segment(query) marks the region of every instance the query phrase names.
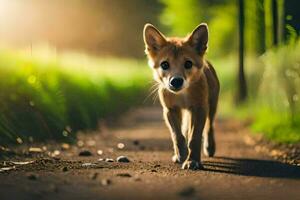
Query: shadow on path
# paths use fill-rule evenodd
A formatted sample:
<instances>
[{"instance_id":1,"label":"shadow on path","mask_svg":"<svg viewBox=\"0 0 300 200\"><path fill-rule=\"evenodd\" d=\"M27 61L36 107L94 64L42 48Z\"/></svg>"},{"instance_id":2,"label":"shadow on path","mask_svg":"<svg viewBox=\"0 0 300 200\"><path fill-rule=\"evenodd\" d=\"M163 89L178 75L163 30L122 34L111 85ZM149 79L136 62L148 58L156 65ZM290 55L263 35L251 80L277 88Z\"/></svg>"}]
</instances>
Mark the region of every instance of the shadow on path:
<instances>
[{"instance_id":1,"label":"shadow on path","mask_svg":"<svg viewBox=\"0 0 300 200\"><path fill-rule=\"evenodd\" d=\"M266 177L281 178L296 179L300 179L300 167L295 166L275 161L266 160L248 159L235 158L223 157L215 157L213 161L203 161L204 166L206 171L210 171L224 173L241 175L246 176Z\"/></svg>"}]
</instances>

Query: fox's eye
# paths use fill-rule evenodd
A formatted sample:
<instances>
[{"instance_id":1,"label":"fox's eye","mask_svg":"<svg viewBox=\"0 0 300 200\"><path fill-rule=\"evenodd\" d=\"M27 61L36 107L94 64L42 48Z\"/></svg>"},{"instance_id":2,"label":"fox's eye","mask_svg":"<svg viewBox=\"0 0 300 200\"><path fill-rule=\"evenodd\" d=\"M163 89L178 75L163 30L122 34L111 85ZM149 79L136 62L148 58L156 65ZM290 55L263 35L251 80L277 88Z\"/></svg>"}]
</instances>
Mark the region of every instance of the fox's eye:
<instances>
[{"instance_id":1,"label":"fox's eye","mask_svg":"<svg viewBox=\"0 0 300 200\"><path fill-rule=\"evenodd\" d=\"M163 61L160 65L163 70L165 70L169 69L169 63L167 61Z\"/></svg>"},{"instance_id":2,"label":"fox's eye","mask_svg":"<svg viewBox=\"0 0 300 200\"><path fill-rule=\"evenodd\" d=\"M190 61L188 60L184 62L186 63L184 65L185 69L191 69L193 65L194 64Z\"/></svg>"}]
</instances>

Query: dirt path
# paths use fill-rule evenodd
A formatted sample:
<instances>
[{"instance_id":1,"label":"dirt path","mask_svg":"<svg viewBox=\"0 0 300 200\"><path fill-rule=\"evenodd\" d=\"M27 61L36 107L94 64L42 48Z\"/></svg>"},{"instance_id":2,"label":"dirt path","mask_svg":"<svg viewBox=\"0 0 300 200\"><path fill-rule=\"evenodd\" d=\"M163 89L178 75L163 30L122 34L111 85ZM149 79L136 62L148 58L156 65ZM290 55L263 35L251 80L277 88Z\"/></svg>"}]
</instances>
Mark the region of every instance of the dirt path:
<instances>
[{"instance_id":1,"label":"dirt path","mask_svg":"<svg viewBox=\"0 0 300 200\"><path fill-rule=\"evenodd\" d=\"M172 152L169 134L161 119L161 112L159 108L149 108L135 111L125 116L122 125L116 129L103 129L101 134L94 133L80 136L82 143L78 146L72 146L63 151L54 159L39 155L13 158L17 160L35 161L25 165L18 165L5 161L5 167L16 166L11 170L0 173L0 199L92 199L273 199L300 199L300 167L279 163L266 156L258 154L253 147L246 145L243 125L223 120L218 120L216 130L217 150L215 158L203 158L204 171L191 171L181 170L179 165L173 164L171 160ZM120 155L124 155L131 159L131 163L125 163L98 161L99 158L115 158ZM78 156L78 153L85 149L94 155L90 156ZM52 151L59 148L54 144L46 144L48 150ZM118 143L126 144L122 150L117 148ZM103 150L103 155L97 155L97 150Z\"/></svg>"}]
</instances>

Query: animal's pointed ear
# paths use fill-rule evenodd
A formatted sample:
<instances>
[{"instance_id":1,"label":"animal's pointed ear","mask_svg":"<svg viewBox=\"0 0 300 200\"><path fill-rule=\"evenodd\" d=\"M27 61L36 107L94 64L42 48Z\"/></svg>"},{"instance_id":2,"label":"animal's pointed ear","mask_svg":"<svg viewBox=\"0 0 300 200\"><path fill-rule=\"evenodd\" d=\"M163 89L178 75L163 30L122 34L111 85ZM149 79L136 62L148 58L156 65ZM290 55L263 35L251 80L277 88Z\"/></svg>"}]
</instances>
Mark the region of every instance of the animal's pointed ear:
<instances>
[{"instance_id":1,"label":"animal's pointed ear","mask_svg":"<svg viewBox=\"0 0 300 200\"><path fill-rule=\"evenodd\" d=\"M153 25L149 24L145 24L143 34L144 41L146 48L146 53L152 52L153 53L154 53L160 50L166 43L166 39L164 35L156 28Z\"/></svg>"},{"instance_id":2,"label":"animal's pointed ear","mask_svg":"<svg viewBox=\"0 0 300 200\"><path fill-rule=\"evenodd\" d=\"M206 23L201 23L201 24L197 26L188 38L188 43L193 47L194 47L199 54L202 55L204 54L207 48L208 38L208 27Z\"/></svg>"}]
</instances>

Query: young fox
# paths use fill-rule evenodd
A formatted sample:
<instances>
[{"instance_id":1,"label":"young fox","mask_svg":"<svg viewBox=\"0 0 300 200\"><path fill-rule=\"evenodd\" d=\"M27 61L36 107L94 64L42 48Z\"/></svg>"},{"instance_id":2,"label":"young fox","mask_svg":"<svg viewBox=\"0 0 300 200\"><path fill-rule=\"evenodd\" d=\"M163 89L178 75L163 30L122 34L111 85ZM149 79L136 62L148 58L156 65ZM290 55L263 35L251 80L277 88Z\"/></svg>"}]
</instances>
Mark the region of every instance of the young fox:
<instances>
[{"instance_id":1,"label":"young fox","mask_svg":"<svg viewBox=\"0 0 300 200\"><path fill-rule=\"evenodd\" d=\"M214 128L214 118L216 111L219 93L219 82L215 71L211 64L204 59L208 41L208 26L203 22L189 35L185 38L166 38L160 31L150 24L145 24L143 35L150 67L153 68L154 78L158 83L159 87L158 91L161 104L162 104L165 121L171 133L174 150L173 162L182 164L182 169L203 169L201 162L201 154L202 132L203 134L203 144L204 154L210 157L214 155L215 151Z\"/></svg>"}]
</instances>

